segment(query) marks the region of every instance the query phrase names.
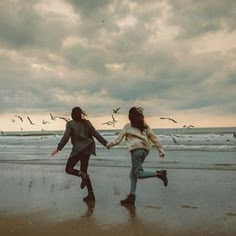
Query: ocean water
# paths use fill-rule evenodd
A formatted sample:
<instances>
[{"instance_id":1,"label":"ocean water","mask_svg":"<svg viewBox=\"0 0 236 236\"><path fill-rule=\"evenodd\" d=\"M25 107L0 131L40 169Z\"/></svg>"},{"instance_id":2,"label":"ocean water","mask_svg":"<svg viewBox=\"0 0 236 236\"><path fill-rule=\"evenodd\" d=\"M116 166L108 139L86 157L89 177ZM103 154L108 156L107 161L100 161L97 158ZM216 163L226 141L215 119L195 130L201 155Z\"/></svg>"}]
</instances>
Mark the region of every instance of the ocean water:
<instances>
[{"instance_id":1,"label":"ocean water","mask_svg":"<svg viewBox=\"0 0 236 236\"><path fill-rule=\"evenodd\" d=\"M167 168L212 169L236 170L236 137L233 136L236 131L236 127L231 128L190 128L168 129L153 129L157 135L166 152L166 158L160 159L158 155L157 150L153 147L145 161L145 166L149 168L155 168L157 167L169 169ZM62 151L52 158L50 154L57 145L63 135L63 131L53 131L27 132L13 132L3 133L0 137L0 163L11 163L29 165L65 165L71 149L70 140ZM96 151L96 156L91 156L90 165L98 166L123 167L130 167L130 155L124 142L120 143L119 145L108 150L95 140L97 148ZM100 134L109 141L113 140L118 134L120 130L99 130Z\"/></svg>"}]
</instances>

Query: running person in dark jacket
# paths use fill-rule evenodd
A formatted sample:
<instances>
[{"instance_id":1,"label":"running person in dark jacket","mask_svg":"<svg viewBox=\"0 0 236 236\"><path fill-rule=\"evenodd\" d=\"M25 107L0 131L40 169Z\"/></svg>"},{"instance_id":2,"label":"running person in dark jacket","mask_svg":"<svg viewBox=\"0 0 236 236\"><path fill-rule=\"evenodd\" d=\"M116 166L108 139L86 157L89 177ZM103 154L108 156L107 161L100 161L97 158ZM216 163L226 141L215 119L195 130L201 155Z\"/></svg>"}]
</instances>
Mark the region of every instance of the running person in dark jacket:
<instances>
[{"instance_id":1,"label":"running person in dark jacket","mask_svg":"<svg viewBox=\"0 0 236 236\"><path fill-rule=\"evenodd\" d=\"M72 146L72 150L68 159L65 170L67 174L75 175L82 178L82 181L80 187L83 188L87 185L88 195L82 200L87 201L95 201L95 197L93 191L92 185L89 176L87 172L90 156L91 154L96 155L95 146L95 142L93 138L94 136L102 145L106 146L107 142L96 130L93 126L90 121L86 119L86 115L83 110L79 107L73 107L71 114L72 120L67 122L66 127L64 134L59 143L57 147L51 154L53 156L65 146L67 142L71 139ZM73 168L80 160L80 170Z\"/></svg>"}]
</instances>

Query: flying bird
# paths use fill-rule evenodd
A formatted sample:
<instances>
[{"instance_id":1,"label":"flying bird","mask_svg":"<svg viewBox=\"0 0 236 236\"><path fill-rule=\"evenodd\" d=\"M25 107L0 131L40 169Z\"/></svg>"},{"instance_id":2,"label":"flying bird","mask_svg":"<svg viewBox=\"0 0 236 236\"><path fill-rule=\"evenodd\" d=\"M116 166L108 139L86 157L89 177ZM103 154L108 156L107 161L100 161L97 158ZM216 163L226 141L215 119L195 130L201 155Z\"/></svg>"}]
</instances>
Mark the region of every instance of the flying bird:
<instances>
[{"instance_id":1,"label":"flying bird","mask_svg":"<svg viewBox=\"0 0 236 236\"><path fill-rule=\"evenodd\" d=\"M54 116L53 117L52 113L50 113L51 120L56 120Z\"/></svg>"},{"instance_id":2,"label":"flying bird","mask_svg":"<svg viewBox=\"0 0 236 236\"><path fill-rule=\"evenodd\" d=\"M42 124L49 124L50 122L43 120L42 119Z\"/></svg>"},{"instance_id":3,"label":"flying bird","mask_svg":"<svg viewBox=\"0 0 236 236\"><path fill-rule=\"evenodd\" d=\"M17 115L14 116L18 118L22 121L20 122L23 122L23 118L21 116Z\"/></svg>"},{"instance_id":4,"label":"flying bird","mask_svg":"<svg viewBox=\"0 0 236 236\"><path fill-rule=\"evenodd\" d=\"M113 121L108 121L103 123L102 124L106 125L104 124L108 125L112 125L114 128L115 124Z\"/></svg>"},{"instance_id":5,"label":"flying bird","mask_svg":"<svg viewBox=\"0 0 236 236\"><path fill-rule=\"evenodd\" d=\"M160 117L160 119L167 119L175 123L177 123L177 121L171 118L165 117Z\"/></svg>"},{"instance_id":6,"label":"flying bird","mask_svg":"<svg viewBox=\"0 0 236 236\"><path fill-rule=\"evenodd\" d=\"M28 115L27 118L29 121L31 125L36 125L35 122L34 124Z\"/></svg>"},{"instance_id":7,"label":"flying bird","mask_svg":"<svg viewBox=\"0 0 236 236\"><path fill-rule=\"evenodd\" d=\"M108 121L101 124L112 125L114 128L116 121L117 123L117 121L112 113L112 121Z\"/></svg>"},{"instance_id":8,"label":"flying bird","mask_svg":"<svg viewBox=\"0 0 236 236\"><path fill-rule=\"evenodd\" d=\"M70 119L65 117L60 116L58 116L54 118L58 118L63 120L67 122L71 120Z\"/></svg>"},{"instance_id":9,"label":"flying bird","mask_svg":"<svg viewBox=\"0 0 236 236\"><path fill-rule=\"evenodd\" d=\"M175 144L177 144L177 143L176 139L172 136L171 137Z\"/></svg>"},{"instance_id":10,"label":"flying bird","mask_svg":"<svg viewBox=\"0 0 236 236\"><path fill-rule=\"evenodd\" d=\"M189 126L184 125L183 128L193 128L194 126L193 125L189 125Z\"/></svg>"},{"instance_id":11,"label":"flying bird","mask_svg":"<svg viewBox=\"0 0 236 236\"><path fill-rule=\"evenodd\" d=\"M113 111L115 114L119 114L120 106L119 108L113 109Z\"/></svg>"},{"instance_id":12,"label":"flying bird","mask_svg":"<svg viewBox=\"0 0 236 236\"><path fill-rule=\"evenodd\" d=\"M112 119L115 124L118 120L117 121L112 113Z\"/></svg>"}]
</instances>

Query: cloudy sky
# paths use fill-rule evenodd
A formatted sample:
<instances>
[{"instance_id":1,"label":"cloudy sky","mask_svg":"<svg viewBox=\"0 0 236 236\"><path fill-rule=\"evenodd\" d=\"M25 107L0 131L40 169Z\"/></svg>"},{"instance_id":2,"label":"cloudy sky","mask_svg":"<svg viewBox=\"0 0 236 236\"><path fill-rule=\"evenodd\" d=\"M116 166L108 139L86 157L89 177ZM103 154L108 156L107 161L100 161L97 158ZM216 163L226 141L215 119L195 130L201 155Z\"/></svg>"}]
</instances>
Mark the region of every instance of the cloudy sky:
<instances>
[{"instance_id":1,"label":"cloudy sky","mask_svg":"<svg viewBox=\"0 0 236 236\"><path fill-rule=\"evenodd\" d=\"M116 128L121 128L127 122L127 112L131 106L140 106L144 108L146 118L153 127L180 127L191 124L197 127L216 126L236 126L236 0L156 0L150 1L136 0L0 0L0 7L0 130L22 129L26 130L31 128L30 124L24 119L29 115L37 124L32 129L64 128L64 121L56 121L53 125L49 113L70 117L72 106L81 106L87 113L89 118L97 128L111 128L100 123L111 120L112 108L121 107L120 112L116 117L118 121ZM177 120L177 124L167 120L161 120L160 117L171 117ZM14 115L20 115L24 117L23 123ZM43 127L42 119L51 122Z\"/></svg>"}]
</instances>

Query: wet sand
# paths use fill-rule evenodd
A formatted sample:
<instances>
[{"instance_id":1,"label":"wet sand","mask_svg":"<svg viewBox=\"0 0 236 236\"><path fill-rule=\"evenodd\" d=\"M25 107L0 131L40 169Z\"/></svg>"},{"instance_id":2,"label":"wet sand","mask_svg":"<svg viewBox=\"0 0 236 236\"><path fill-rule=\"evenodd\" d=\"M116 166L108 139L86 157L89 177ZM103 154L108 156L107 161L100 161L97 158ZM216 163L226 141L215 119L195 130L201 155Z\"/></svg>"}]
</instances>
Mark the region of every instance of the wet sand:
<instances>
[{"instance_id":1,"label":"wet sand","mask_svg":"<svg viewBox=\"0 0 236 236\"><path fill-rule=\"evenodd\" d=\"M95 204L85 204L82 199L86 194L86 190L80 190L80 179L64 173L64 165L48 165L4 164L0 163L0 184L1 188L0 199L0 235L6 236L11 235L52 235L63 236L67 234L71 236L76 235L156 235L236 235L236 174L235 170L168 169L169 183L167 188L157 179L140 180L137 189L136 208L127 208L120 206L119 201L127 195L129 188L129 168L121 167L102 167L90 166L89 170L95 193L96 199Z\"/></svg>"}]
</instances>

